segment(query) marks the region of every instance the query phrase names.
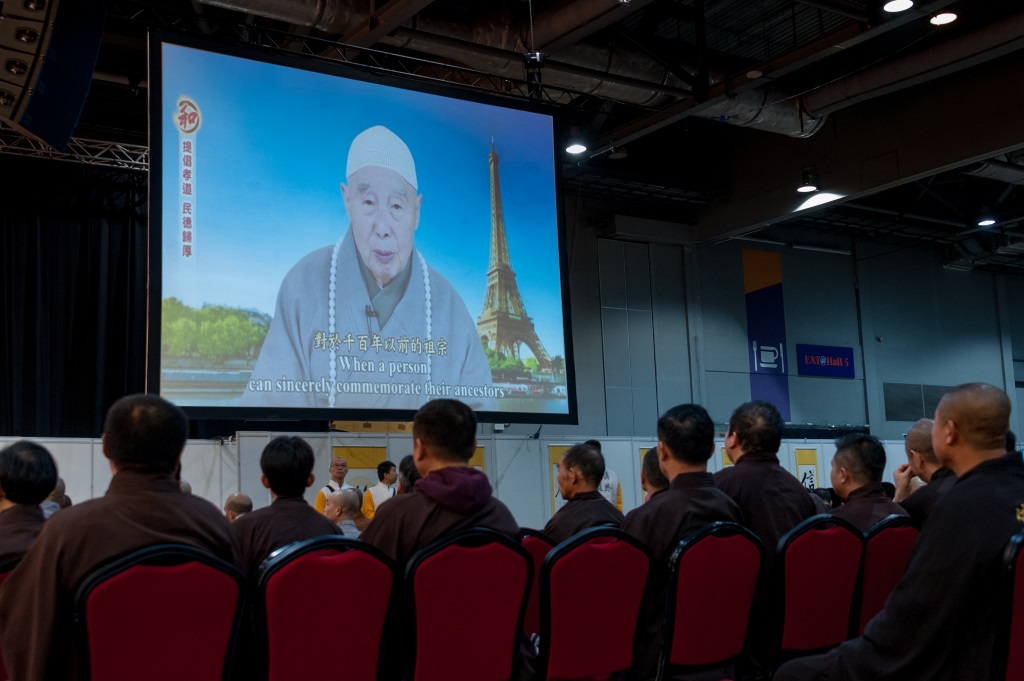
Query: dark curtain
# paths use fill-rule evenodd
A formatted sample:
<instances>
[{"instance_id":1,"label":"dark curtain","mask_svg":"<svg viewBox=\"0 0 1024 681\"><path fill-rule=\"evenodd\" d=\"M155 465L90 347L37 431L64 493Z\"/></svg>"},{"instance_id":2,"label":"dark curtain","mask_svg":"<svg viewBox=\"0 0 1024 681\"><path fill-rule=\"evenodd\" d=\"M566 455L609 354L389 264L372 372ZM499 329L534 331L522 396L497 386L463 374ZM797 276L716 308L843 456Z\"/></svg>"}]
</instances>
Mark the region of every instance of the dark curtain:
<instances>
[{"instance_id":1,"label":"dark curtain","mask_svg":"<svg viewBox=\"0 0 1024 681\"><path fill-rule=\"evenodd\" d=\"M35 158L0 156L0 263L2 282L0 372L0 431L1 435L87 437L99 436L106 408L121 395L144 391L146 326L147 178L145 173Z\"/></svg>"}]
</instances>

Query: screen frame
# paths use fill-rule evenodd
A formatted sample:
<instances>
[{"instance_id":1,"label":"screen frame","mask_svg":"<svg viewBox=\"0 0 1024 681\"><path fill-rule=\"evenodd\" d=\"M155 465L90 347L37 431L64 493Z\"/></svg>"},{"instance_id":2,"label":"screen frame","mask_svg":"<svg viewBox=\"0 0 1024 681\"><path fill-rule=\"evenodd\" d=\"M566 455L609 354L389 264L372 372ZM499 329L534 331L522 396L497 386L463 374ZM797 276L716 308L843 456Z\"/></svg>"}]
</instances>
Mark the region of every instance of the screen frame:
<instances>
[{"instance_id":1,"label":"screen frame","mask_svg":"<svg viewBox=\"0 0 1024 681\"><path fill-rule=\"evenodd\" d=\"M163 196L163 136L160 114L163 110L163 45L168 44L341 78L366 82L432 95L549 116L552 120L554 184L560 289L567 400L567 413L475 411L480 423L578 424L578 409L570 306L569 279L562 169L558 151L567 129L562 110L550 104L445 85L413 76L405 77L374 67L308 56L297 56L293 53L267 47L249 47L208 38L175 35L154 31L149 35L149 134L150 148L147 244L147 282L146 393L160 394L162 304ZM415 413L413 409L363 409L359 408L210 406L180 405L190 419L261 421L410 421Z\"/></svg>"}]
</instances>

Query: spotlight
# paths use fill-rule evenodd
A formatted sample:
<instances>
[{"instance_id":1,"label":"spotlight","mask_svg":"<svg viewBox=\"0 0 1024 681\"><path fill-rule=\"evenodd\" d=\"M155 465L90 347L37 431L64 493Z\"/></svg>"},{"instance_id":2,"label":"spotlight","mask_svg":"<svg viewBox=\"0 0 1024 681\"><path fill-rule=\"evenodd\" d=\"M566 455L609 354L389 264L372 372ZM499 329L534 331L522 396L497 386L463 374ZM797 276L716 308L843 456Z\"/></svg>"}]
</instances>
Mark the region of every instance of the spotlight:
<instances>
[{"instance_id":1,"label":"spotlight","mask_svg":"<svg viewBox=\"0 0 1024 681\"><path fill-rule=\"evenodd\" d=\"M17 41L24 44L30 44L34 43L38 40L39 36L38 32L30 28L18 28L15 32L14 36Z\"/></svg>"},{"instance_id":2,"label":"spotlight","mask_svg":"<svg viewBox=\"0 0 1024 681\"><path fill-rule=\"evenodd\" d=\"M883 10L890 13L896 13L905 11L911 8L914 4L912 0L890 0L883 5Z\"/></svg>"},{"instance_id":3,"label":"spotlight","mask_svg":"<svg viewBox=\"0 0 1024 681\"><path fill-rule=\"evenodd\" d=\"M576 155L584 153L587 149L585 141L578 126L572 126L570 129L570 133L568 143L565 150L570 154Z\"/></svg>"},{"instance_id":4,"label":"spotlight","mask_svg":"<svg viewBox=\"0 0 1024 681\"><path fill-rule=\"evenodd\" d=\"M816 172L810 167L804 167L801 174L801 184L797 189L798 192L803 193L810 193L818 190L818 180Z\"/></svg>"},{"instance_id":5,"label":"spotlight","mask_svg":"<svg viewBox=\"0 0 1024 681\"><path fill-rule=\"evenodd\" d=\"M987 215L982 217L977 221L977 225L981 227L985 227L994 225L997 221L992 217Z\"/></svg>"},{"instance_id":6,"label":"spotlight","mask_svg":"<svg viewBox=\"0 0 1024 681\"><path fill-rule=\"evenodd\" d=\"M954 22L958 17L955 13L945 12L931 16L930 23L937 26L945 25Z\"/></svg>"},{"instance_id":7,"label":"spotlight","mask_svg":"<svg viewBox=\"0 0 1024 681\"><path fill-rule=\"evenodd\" d=\"M4 70L15 76L20 76L25 74L28 69L28 64L17 59L8 59L4 65Z\"/></svg>"}]
</instances>

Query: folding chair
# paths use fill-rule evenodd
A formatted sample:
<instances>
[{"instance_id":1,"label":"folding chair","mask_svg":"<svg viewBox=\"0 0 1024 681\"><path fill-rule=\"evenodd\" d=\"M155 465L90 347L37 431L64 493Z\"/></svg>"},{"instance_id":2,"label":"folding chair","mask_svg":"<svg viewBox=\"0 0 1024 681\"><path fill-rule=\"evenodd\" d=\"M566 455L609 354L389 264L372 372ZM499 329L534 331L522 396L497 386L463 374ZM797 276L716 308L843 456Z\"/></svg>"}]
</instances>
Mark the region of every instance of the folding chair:
<instances>
[{"instance_id":1,"label":"folding chair","mask_svg":"<svg viewBox=\"0 0 1024 681\"><path fill-rule=\"evenodd\" d=\"M1004 553L1005 581L1003 588L1005 596L1002 600L1005 605L1005 613L1001 623L1001 633L997 641L996 658L996 671L991 678L1007 681L1024 681L1024 550L1024 529L1012 537Z\"/></svg>"},{"instance_id":2,"label":"folding chair","mask_svg":"<svg viewBox=\"0 0 1024 681\"><path fill-rule=\"evenodd\" d=\"M728 667L741 655L763 561L763 545L754 534L738 524L730 522L714 522L680 541L669 560L667 597L662 650L657 679L669 679L672 672L692 672ZM714 584L724 585L720 588L711 588Z\"/></svg>"},{"instance_id":3,"label":"folding chair","mask_svg":"<svg viewBox=\"0 0 1024 681\"><path fill-rule=\"evenodd\" d=\"M83 653L80 676L95 681L181 681L219 681L229 677L229 664L240 623L243 603L243 576L238 569L204 550L189 546L164 544L138 550L97 569L83 581L75 597L75 619Z\"/></svg>"},{"instance_id":4,"label":"folding chair","mask_svg":"<svg viewBox=\"0 0 1024 681\"><path fill-rule=\"evenodd\" d=\"M875 524L865 533L863 562L861 574L859 608L859 625L853 636L858 636L862 634L867 623L883 609L885 601L904 573L919 532L913 525L909 516L891 515Z\"/></svg>"},{"instance_id":5,"label":"folding chair","mask_svg":"<svg viewBox=\"0 0 1024 681\"><path fill-rule=\"evenodd\" d=\"M540 633L539 578L544 558L555 545L553 541L540 531L524 528L520 532L520 538L522 546L530 555L533 561L534 571L534 578L531 582L530 592L524 616L523 630L529 636Z\"/></svg>"},{"instance_id":6,"label":"folding chair","mask_svg":"<svg viewBox=\"0 0 1024 681\"><path fill-rule=\"evenodd\" d=\"M0 561L0 587L4 583L21 560L21 556L17 556ZM8 677L2 651L0 651L0 681L7 681Z\"/></svg>"},{"instance_id":7,"label":"folding chair","mask_svg":"<svg viewBox=\"0 0 1024 681\"><path fill-rule=\"evenodd\" d=\"M405 575L412 605L413 641L408 677L412 681L508 681L517 669L524 611L533 570L531 557L516 540L490 529L471 528L444 537L417 552L410 560Z\"/></svg>"},{"instance_id":8,"label":"folding chair","mask_svg":"<svg viewBox=\"0 0 1024 681\"><path fill-rule=\"evenodd\" d=\"M264 640L269 681L288 681L320 678L324 673L323 651L328 650L343 662L345 680L376 681L382 660L383 644L399 583L398 569L387 556L363 542L338 536L323 536L293 543L276 551L262 563L257 576L259 634ZM331 593L344 596L343 614L335 618L324 611L324 601Z\"/></svg>"}]
</instances>

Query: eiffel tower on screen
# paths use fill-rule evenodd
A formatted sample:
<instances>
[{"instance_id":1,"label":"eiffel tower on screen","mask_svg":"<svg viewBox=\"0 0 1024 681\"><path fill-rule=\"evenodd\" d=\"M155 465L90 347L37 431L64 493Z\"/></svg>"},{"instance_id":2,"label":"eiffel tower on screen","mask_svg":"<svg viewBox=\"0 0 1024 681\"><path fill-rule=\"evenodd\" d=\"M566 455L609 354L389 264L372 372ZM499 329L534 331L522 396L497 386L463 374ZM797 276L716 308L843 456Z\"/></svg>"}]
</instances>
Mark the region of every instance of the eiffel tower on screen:
<instances>
[{"instance_id":1,"label":"eiffel tower on screen","mask_svg":"<svg viewBox=\"0 0 1024 681\"><path fill-rule=\"evenodd\" d=\"M498 167L500 161L492 140L492 147L489 155L491 206L491 225L490 258L487 285L482 311L476 324L482 341L486 347L503 355L520 359L520 347L525 343L537 361L538 369L551 370L552 362L537 334L532 319L527 314L516 281L516 275L511 265L504 221Z\"/></svg>"}]
</instances>

